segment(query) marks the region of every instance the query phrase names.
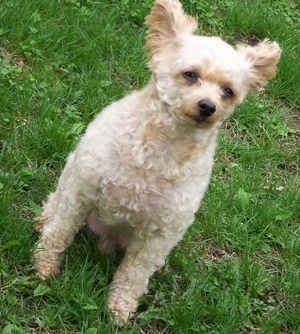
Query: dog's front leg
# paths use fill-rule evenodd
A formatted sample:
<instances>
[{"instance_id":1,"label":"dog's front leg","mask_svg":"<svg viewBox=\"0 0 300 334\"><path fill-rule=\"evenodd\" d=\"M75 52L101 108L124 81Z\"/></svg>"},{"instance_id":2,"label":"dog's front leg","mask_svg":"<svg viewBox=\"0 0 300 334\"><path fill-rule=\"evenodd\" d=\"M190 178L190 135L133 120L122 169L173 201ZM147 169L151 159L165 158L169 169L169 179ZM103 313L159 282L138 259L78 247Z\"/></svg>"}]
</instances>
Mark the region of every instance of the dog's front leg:
<instances>
[{"instance_id":1,"label":"dog's front leg","mask_svg":"<svg viewBox=\"0 0 300 334\"><path fill-rule=\"evenodd\" d=\"M164 233L160 231L150 236L146 236L136 231L135 235L131 243L128 247L124 259L114 275L108 299L108 306L111 311L115 322L120 325L124 324L132 314L136 311L138 299L142 294L146 293L149 279L151 275L165 263L165 259L170 251L183 236L184 231L180 232L172 233L168 231Z\"/></svg>"}]
</instances>

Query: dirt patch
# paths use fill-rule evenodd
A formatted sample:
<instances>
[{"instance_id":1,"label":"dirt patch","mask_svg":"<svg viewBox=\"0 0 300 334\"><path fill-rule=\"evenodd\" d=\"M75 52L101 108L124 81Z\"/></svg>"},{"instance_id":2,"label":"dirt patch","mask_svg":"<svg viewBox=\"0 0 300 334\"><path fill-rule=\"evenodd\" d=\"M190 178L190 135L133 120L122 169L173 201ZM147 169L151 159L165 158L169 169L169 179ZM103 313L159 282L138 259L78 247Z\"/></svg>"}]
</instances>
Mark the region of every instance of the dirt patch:
<instances>
[{"instance_id":1,"label":"dirt patch","mask_svg":"<svg viewBox=\"0 0 300 334\"><path fill-rule=\"evenodd\" d=\"M163 325L159 323L155 323L155 324L141 328L140 329L138 333L141 334L153 334L168 333L164 331L166 330L165 329Z\"/></svg>"},{"instance_id":2,"label":"dirt patch","mask_svg":"<svg viewBox=\"0 0 300 334\"><path fill-rule=\"evenodd\" d=\"M216 248L212 248L203 258L203 259L208 260L213 262L217 262L221 259L227 254L228 254L224 249Z\"/></svg>"},{"instance_id":3,"label":"dirt patch","mask_svg":"<svg viewBox=\"0 0 300 334\"><path fill-rule=\"evenodd\" d=\"M11 55L5 48L1 47L0 48L0 59L4 60L2 61L7 61L11 66L15 66L23 68L24 67L26 67L25 62L25 58L19 55Z\"/></svg>"}]
</instances>

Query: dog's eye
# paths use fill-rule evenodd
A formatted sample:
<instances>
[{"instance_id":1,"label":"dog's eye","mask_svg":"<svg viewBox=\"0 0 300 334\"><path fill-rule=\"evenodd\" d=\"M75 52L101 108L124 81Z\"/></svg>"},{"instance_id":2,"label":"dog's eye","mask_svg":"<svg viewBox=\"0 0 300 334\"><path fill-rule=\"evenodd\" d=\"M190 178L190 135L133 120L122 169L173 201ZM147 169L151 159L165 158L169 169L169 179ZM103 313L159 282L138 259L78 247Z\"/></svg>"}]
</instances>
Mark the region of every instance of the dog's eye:
<instances>
[{"instance_id":1,"label":"dog's eye","mask_svg":"<svg viewBox=\"0 0 300 334\"><path fill-rule=\"evenodd\" d=\"M223 91L224 96L229 97L233 97L234 94L231 88L227 87L226 87L222 89Z\"/></svg>"},{"instance_id":2,"label":"dog's eye","mask_svg":"<svg viewBox=\"0 0 300 334\"><path fill-rule=\"evenodd\" d=\"M186 79L195 81L199 78L198 77L196 73L191 71L186 71L188 72L184 72L184 76Z\"/></svg>"}]
</instances>

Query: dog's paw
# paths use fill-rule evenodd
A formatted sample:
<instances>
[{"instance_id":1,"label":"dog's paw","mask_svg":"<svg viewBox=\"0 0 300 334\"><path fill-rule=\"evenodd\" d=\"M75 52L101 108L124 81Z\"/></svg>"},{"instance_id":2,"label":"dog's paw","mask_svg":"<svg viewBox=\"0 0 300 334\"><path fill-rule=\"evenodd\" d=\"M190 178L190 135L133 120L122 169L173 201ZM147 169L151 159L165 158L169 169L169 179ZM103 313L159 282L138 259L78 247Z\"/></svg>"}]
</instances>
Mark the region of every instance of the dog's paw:
<instances>
[{"instance_id":1,"label":"dog's paw","mask_svg":"<svg viewBox=\"0 0 300 334\"><path fill-rule=\"evenodd\" d=\"M130 318L132 313L127 310L113 309L111 309L111 316L112 320L116 325L120 326L124 326Z\"/></svg>"},{"instance_id":2,"label":"dog's paw","mask_svg":"<svg viewBox=\"0 0 300 334\"><path fill-rule=\"evenodd\" d=\"M46 260L43 258L39 257L39 253L36 253L33 257L33 261L36 272L36 276L38 276L41 280L45 280L49 277L51 276L58 275L60 272L60 261L56 260Z\"/></svg>"},{"instance_id":3,"label":"dog's paw","mask_svg":"<svg viewBox=\"0 0 300 334\"><path fill-rule=\"evenodd\" d=\"M48 265L38 266L40 265L35 265L36 271L36 276L38 276L41 280L45 280L49 277L58 275L60 272L59 266L55 265L51 265L47 264Z\"/></svg>"},{"instance_id":4,"label":"dog's paw","mask_svg":"<svg viewBox=\"0 0 300 334\"><path fill-rule=\"evenodd\" d=\"M137 303L135 299L134 299L128 295L126 296L121 294L111 293L108 300L108 307L111 313L111 316L114 323L120 326L124 326L129 319L133 316L135 312L137 307Z\"/></svg>"}]
</instances>

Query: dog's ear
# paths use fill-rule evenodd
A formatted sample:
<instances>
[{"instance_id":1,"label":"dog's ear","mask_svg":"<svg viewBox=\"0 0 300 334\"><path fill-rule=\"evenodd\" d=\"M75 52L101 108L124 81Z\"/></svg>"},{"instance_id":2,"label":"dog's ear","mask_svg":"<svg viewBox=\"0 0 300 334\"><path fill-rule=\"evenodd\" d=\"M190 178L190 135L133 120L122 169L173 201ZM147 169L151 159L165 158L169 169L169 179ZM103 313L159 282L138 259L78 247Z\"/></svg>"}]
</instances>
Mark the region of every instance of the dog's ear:
<instances>
[{"instance_id":1,"label":"dog's ear","mask_svg":"<svg viewBox=\"0 0 300 334\"><path fill-rule=\"evenodd\" d=\"M248 46L246 47L239 47L237 51L243 56L246 61L248 69L247 70L248 85L250 90L254 90L261 91L266 84L268 80L275 76L277 68L277 64L280 58L281 52L279 45L275 42L271 42L266 39L253 47Z\"/></svg>"},{"instance_id":2,"label":"dog's ear","mask_svg":"<svg viewBox=\"0 0 300 334\"><path fill-rule=\"evenodd\" d=\"M161 50L165 49L167 45L172 45L176 47L176 44L180 43L180 36L183 36L187 34L191 34L196 30L198 25L196 19L189 16L184 13L181 3L177 0L156 0L150 14L147 17L145 22L148 27L146 48L147 49L149 61L152 61L155 56L159 54Z\"/></svg>"}]
</instances>

